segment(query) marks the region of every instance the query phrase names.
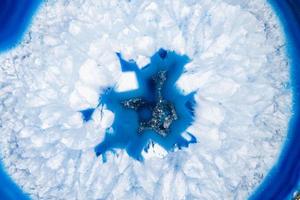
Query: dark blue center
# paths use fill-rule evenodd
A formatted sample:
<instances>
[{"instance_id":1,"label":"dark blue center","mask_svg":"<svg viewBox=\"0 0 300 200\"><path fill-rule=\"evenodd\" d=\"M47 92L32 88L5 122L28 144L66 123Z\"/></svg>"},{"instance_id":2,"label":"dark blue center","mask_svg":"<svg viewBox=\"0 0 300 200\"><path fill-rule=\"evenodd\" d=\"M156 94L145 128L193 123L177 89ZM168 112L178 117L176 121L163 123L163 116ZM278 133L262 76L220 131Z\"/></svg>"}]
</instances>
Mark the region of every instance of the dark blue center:
<instances>
[{"instance_id":1,"label":"dark blue center","mask_svg":"<svg viewBox=\"0 0 300 200\"><path fill-rule=\"evenodd\" d=\"M184 66L189 60L188 56L179 55L174 52L161 49L151 57L151 62L141 69L137 65L133 60L127 61L122 58L121 54L117 53L123 72L128 72L130 71L135 73L139 85L138 89L124 92L118 92L113 88L107 88L101 95L99 104L100 108L104 105L115 114L114 122L106 131L104 140L94 148L97 156L102 155L105 162L106 158L105 154L108 150L114 152L114 149L125 149L130 156L138 160L143 160L142 151L146 151L152 143L156 143L163 147L166 151L172 151L176 148L186 147L191 143L196 143L196 138L185 130L193 123L194 105L195 105L194 96L194 92L188 95L183 95L181 91L176 87L175 83L184 71ZM85 121L88 121L93 113L91 108L86 110L81 111ZM188 138L182 136L183 132Z\"/></svg>"}]
</instances>

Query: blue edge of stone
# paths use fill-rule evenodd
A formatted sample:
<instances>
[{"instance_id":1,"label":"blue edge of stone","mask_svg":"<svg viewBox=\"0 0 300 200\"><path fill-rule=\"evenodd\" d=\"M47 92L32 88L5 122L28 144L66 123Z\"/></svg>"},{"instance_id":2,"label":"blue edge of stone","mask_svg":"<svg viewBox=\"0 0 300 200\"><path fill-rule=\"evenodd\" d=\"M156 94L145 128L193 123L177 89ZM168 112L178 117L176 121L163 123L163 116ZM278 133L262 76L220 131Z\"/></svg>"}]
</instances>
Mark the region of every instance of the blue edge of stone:
<instances>
[{"instance_id":1,"label":"blue edge of stone","mask_svg":"<svg viewBox=\"0 0 300 200\"><path fill-rule=\"evenodd\" d=\"M289 125L288 135L277 163L273 167L263 182L251 196L250 200L260 199L269 200L275 200L292 199L293 193L300 189L299 183L300 179L300 61L300 0L269 0L269 2L279 17L279 18L284 29L287 40L287 52L289 56L291 64L291 84L293 92L293 105L292 109L293 113Z\"/></svg>"},{"instance_id":2,"label":"blue edge of stone","mask_svg":"<svg viewBox=\"0 0 300 200\"><path fill-rule=\"evenodd\" d=\"M289 129L288 136L278 160L262 183L250 197L250 200L262 199L265 200L273 200L292 199L292 193L299 189L300 173L300 104L300 44L300 0L268 0L279 17L284 28L287 40L288 52L292 64L291 71L291 77L293 93L293 113L292 118L289 123ZM32 17L43 0L0 0L0 51L5 51L17 45L22 38L26 29L31 22ZM0 167L0 200L20 200L29 199L28 195L23 193L21 189L16 185L6 173L1 164Z\"/></svg>"}]
</instances>

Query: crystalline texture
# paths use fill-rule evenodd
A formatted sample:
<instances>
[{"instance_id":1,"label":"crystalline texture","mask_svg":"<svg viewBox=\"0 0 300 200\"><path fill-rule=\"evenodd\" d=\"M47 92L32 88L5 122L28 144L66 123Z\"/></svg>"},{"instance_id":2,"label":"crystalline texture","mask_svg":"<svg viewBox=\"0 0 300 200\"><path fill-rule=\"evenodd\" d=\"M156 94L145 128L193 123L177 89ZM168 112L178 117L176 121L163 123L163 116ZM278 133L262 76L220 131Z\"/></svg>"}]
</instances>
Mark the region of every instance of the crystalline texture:
<instances>
[{"instance_id":1,"label":"crystalline texture","mask_svg":"<svg viewBox=\"0 0 300 200\"><path fill-rule=\"evenodd\" d=\"M63 1L45 1L36 17L30 30L22 44L12 51L0 55L0 109L1 157L6 168L13 179L34 199L141 199L245 199L261 181L277 158L282 142L286 136L287 125L291 112L291 92L289 86L289 64L285 54L285 42L275 15L265 0L248 1L244 0L202 0L118 1L81 0ZM105 88L117 86L123 79L119 61L114 52L120 52L126 61L135 60L141 70L150 62L150 58L160 48L168 49L189 57L191 61L185 65L185 71L175 84L185 96L195 90L194 122L181 136L190 142L191 136L187 133L193 133L199 142L181 150L167 153L158 143L149 144L149 148L141 153L147 162L139 163L127 155L126 151L116 149L113 153L107 151L107 162L103 163L101 157L96 157L94 147L102 141L117 116L105 106L96 108L90 117L89 122L84 122L80 110L96 107ZM150 112L147 108L144 115L146 120ZM53 162L59 169L50 168ZM181 113L175 108L177 115ZM187 103L187 107L194 107Z\"/></svg>"}]
</instances>

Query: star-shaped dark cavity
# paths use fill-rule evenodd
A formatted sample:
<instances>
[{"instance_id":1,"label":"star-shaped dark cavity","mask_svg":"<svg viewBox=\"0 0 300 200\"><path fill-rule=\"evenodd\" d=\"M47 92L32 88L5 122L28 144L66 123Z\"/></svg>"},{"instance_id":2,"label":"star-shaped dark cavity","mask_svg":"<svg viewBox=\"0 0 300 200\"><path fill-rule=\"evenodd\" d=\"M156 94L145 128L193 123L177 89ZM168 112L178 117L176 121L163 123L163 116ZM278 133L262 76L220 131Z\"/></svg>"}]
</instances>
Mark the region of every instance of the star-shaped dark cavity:
<instances>
[{"instance_id":1,"label":"star-shaped dark cavity","mask_svg":"<svg viewBox=\"0 0 300 200\"><path fill-rule=\"evenodd\" d=\"M139 86L138 89L124 92L118 92L113 88L106 88L102 93L99 99L99 104L100 108L104 106L115 114L114 121L111 127L108 127L103 141L95 147L95 152L97 156L102 155L105 162L107 151L115 152L115 149L125 149L130 156L141 161L143 160L142 152L148 150L150 146L156 143L163 147L167 151L172 151L179 148L186 147L191 143L196 143L196 138L191 134L186 131L193 121L195 103L194 96L195 92L191 93L187 95L183 95L182 91L176 87L175 83L184 71L184 66L189 60L188 56L179 55L172 51L168 51L161 49L152 56L149 64L140 69L134 61L126 61L122 58L121 54L117 53L123 72L134 72ZM81 111L84 121L89 121L93 113L93 108Z\"/></svg>"},{"instance_id":2,"label":"star-shaped dark cavity","mask_svg":"<svg viewBox=\"0 0 300 200\"><path fill-rule=\"evenodd\" d=\"M157 98L155 102L149 102L142 98L132 98L128 100L121 102L125 108L134 109L138 114L139 120L139 124L138 133L142 134L145 130L151 130L159 134L164 137L166 137L169 131L169 128L174 120L177 120L177 116L176 111L174 106L171 102L164 99L162 93L163 85L166 79L166 71L159 71L156 76L151 77L155 83L155 91L153 91L153 95ZM145 113L148 108L151 112L151 118L148 120L144 118Z\"/></svg>"}]
</instances>

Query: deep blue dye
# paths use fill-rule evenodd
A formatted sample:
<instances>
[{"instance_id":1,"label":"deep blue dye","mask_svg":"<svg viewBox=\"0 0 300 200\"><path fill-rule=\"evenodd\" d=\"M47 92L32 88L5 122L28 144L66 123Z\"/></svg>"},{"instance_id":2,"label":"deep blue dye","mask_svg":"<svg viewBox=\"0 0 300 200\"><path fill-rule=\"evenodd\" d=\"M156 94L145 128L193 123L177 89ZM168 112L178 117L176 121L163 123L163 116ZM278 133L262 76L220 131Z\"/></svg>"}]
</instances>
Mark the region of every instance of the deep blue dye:
<instances>
[{"instance_id":1,"label":"deep blue dye","mask_svg":"<svg viewBox=\"0 0 300 200\"><path fill-rule=\"evenodd\" d=\"M33 15L37 9L42 0L0 0L0 52L7 50L15 46L22 38L26 29L30 23ZM6 173L2 166L0 160L0 200L26 200L30 198L23 193L21 189L14 183Z\"/></svg>"},{"instance_id":2,"label":"deep blue dye","mask_svg":"<svg viewBox=\"0 0 300 200\"><path fill-rule=\"evenodd\" d=\"M167 55L167 51L163 49L160 49L158 52L159 56L163 59L165 59Z\"/></svg>"},{"instance_id":3,"label":"deep blue dye","mask_svg":"<svg viewBox=\"0 0 300 200\"><path fill-rule=\"evenodd\" d=\"M106 160L105 153L108 151L114 151L114 149L125 149L128 155L139 161L143 161L142 150L146 151L153 142L157 143L168 151L172 151L176 148L188 147L189 144L198 142L192 134L188 133L190 140L185 139L182 135L193 121L194 107L195 103L194 96L194 92L186 96L174 85L183 72L185 64L189 62L189 58L183 55L179 55L172 51L168 51L161 49L151 57L151 62L141 70L133 60L127 61L123 59L120 53L117 53L121 66L122 72L131 71L135 72L139 87L138 89L124 92L117 92L112 88L108 88L101 94L99 106L105 106L115 114L115 118L112 127L108 128L103 141L95 147L95 152L97 156L102 155L104 161ZM166 71L166 80L163 85L162 94L163 98L170 102L174 105L178 118L171 123L170 129L166 137L164 137L153 130L147 130L141 133L138 132L139 125L140 120L149 119L151 116L152 110L156 100L156 87L153 78L160 71ZM120 103L133 98L138 98L141 97L149 102L139 110L134 110L126 108Z\"/></svg>"},{"instance_id":4,"label":"deep blue dye","mask_svg":"<svg viewBox=\"0 0 300 200\"><path fill-rule=\"evenodd\" d=\"M83 120L86 122L90 120L92 116L93 112L94 114L95 109L94 108L91 108L87 109L80 111L82 115Z\"/></svg>"},{"instance_id":5,"label":"deep blue dye","mask_svg":"<svg viewBox=\"0 0 300 200\"><path fill-rule=\"evenodd\" d=\"M9 49L13 47L18 44L21 40L28 26L31 22L33 14L35 13L39 5L41 4L42 0L0 0L0 51L4 51Z\"/></svg>"},{"instance_id":6,"label":"deep blue dye","mask_svg":"<svg viewBox=\"0 0 300 200\"><path fill-rule=\"evenodd\" d=\"M142 107L138 112L138 117L144 121L150 120L151 118L152 111L151 113L151 111L152 107L150 107L144 106L146 107Z\"/></svg>"},{"instance_id":7,"label":"deep blue dye","mask_svg":"<svg viewBox=\"0 0 300 200\"><path fill-rule=\"evenodd\" d=\"M293 114L289 123L289 127L287 139L284 145L279 159L263 182L250 198L252 200L258 200L262 199L267 200L273 200L292 199L292 195L295 191L300 190L299 186L300 176L300 0L269 0L269 2L273 7L280 19L284 28L287 39L288 54L291 62L291 85L293 92Z\"/></svg>"},{"instance_id":8,"label":"deep blue dye","mask_svg":"<svg viewBox=\"0 0 300 200\"><path fill-rule=\"evenodd\" d=\"M196 92L192 92L192 94L191 92L187 98L188 100L185 104L185 105L189 110L193 117L195 117L195 113L193 112L195 112L195 108L196 102L194 98L194 96Z\"/></svg>"},{"instance_id":9,"label":"deep blue dye","mask_svg":"<svg viewBox=\"0 0 300 200\"><path fill-rule=\"evenodd\" d=\"M22 190L13 182L2 167L1 162L0 164L0 199L3 200L29 200L29 197L23 194Z\"/></svg>"}]
</instances>

